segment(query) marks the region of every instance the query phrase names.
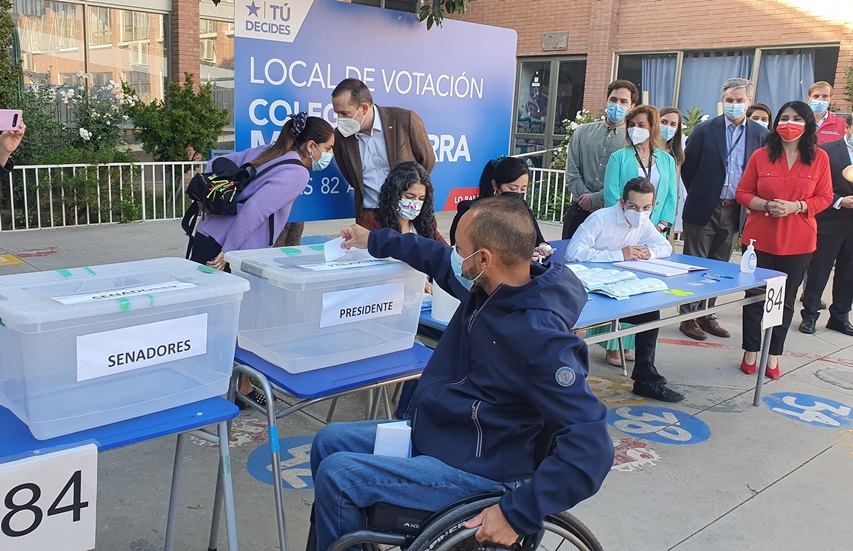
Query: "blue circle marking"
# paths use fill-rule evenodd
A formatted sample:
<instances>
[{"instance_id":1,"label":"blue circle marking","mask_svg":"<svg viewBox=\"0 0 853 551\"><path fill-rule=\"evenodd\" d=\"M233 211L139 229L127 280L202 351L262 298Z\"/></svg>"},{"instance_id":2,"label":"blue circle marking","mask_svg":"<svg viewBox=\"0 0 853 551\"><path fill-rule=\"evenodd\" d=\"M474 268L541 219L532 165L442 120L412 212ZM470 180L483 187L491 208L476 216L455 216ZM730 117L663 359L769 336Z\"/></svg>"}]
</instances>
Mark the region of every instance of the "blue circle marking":
<instances>
[{"instance_id":1,"label":"blue circle marking","mask_svg":"<svg viewBox=\"0 0 853 551\"><path fill-rule=\"evenodd\" d=\"M781 392L768 395L763 398L764 403L775 413L813 426L836 429L853 427L853 417L850 406L836 401L814 395L786 392Z\"/></svg>"},{"instance_id":2,"label":"blue circle marking","mask_svg":"<svg viewBox=\"0 0 853 551\"><path fill-rule=\"evenodd\" d=\"M647 440L660 443L682 445L700 443L710 439L711 431L707 424L703 421L682 411L661 407L644 405L614 408L608 411L608 423L613 427L621 432Z\"/></svg>"},{"instance_id":3,"label":"blue circle marking","mask_svg":"<svg viewBox=\"0 0 853 551\"><path fill-rule=\"evenodd\" d=\"M279 478L284 489L314 489L310 465L310 453L313 435L282 438L278 440L281 452L281 472ZM269 443L264 443L253 450L247 459L247 470L252 477L265 484L272 485L274 480L272 467L271 448Z\"/></svg>"}]
</instances>

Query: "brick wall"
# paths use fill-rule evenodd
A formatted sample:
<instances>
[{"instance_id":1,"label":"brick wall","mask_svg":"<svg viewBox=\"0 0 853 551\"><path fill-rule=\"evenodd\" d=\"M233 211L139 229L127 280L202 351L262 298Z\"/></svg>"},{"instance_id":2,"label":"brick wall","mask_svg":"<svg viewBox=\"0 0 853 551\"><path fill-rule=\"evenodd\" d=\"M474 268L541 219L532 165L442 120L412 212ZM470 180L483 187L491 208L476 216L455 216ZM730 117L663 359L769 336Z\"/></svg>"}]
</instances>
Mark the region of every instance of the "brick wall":
<instances>
[{"instance_id":1,"label":"brick wall","mask_svg":"<svg viewBox=\"0 0 853 551\"><path fill-rule=\"evenodd\" d=\"M613 54L656 50L749 48L841 43L833 102L837 105L848 105L842 101L845 68L853 64L853 3L849 0L718 0L714 2L689 0L474 0L462 20L516 29L518 33L518 56L587 54L588 58L584 101L587 108L599 109L612 74ZM542 33L554 31L569 31L569 48L563 52L543 52L541 45Z\"/></svg>"},{"instance_id":2,"label":"brick wall","mask_svg":"<svg viewBox=\"0 0 853 551\"><path fill-rule=\"evenodd\" d=\"M170 21L171 29L171 55L170 80L174 82L183 82L185 72L191 72L198 81L200 67L199 24L200 17L198 0L172 0L172 9Z\"/></svg>"}]
</instances>

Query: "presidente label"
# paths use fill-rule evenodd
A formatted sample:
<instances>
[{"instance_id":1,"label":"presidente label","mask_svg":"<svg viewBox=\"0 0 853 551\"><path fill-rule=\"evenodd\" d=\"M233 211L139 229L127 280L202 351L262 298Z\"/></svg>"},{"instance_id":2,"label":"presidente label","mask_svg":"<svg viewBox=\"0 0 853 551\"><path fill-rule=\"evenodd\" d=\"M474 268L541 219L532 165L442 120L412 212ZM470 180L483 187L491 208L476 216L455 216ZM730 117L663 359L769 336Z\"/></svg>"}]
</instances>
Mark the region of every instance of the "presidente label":
<instances>
[{"instance_id":1,"label":"presidente label","mask_svg":"<svg viewBox=\"0 0 853 551\"><path fill-rule=\"evenodd\" d=\"M91 334L78 336L76 341L77 351L77 382L121 373L204 354L207 352L207 336L208 314L201 314Z\"/></svg>"},{"instance_id":2,"label":"presidente label","mask_svg":"<svg viewBox=\"0 0 853 551\"><path fill-rule=\"evenodd\" d=\"M403 282L399 282L362 288L323 293L320 327L323 328L372 319L401 314L403 304L405 287Z\"/></svg>"}]
</instances>

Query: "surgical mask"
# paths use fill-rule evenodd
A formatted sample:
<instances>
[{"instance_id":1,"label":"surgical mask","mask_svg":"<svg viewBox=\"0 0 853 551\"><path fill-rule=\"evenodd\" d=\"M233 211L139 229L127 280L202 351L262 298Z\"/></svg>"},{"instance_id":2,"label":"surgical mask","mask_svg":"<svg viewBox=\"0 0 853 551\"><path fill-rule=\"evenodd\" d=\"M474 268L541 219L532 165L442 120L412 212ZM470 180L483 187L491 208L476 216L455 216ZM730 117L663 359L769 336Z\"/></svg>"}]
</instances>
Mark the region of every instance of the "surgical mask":
<instances>
[{"instance_id":1,"label":"surgical mask","mask_svg":"<svg viewBox=\"0 0 853 551\"><path fill-rule=\"evenodd\" d=\"M736 120L741 118L745 113L747 108L746 104L742 103L724 103L723 112L726 118L732 120Z\"/></svg>"},{"instance_id":2,"label":"surgical mask","mask_svg":"<svg viewBox=\"0 0 853 551\"><path fill-rule=\"evenodd\" d=\"M477 280L482 276L483 272L482 270L474 279L469 279L463 275L463 265L464 261L478 253L480 249L479 249L470 255L463 258L460 253L459 254L455 245L451 249L451 265L453 272L457 279L466 289L470 291Z\"/></svg>"},{"instance_id":3,"label":"surgical mask","mask_svg":"<svg viewBox=\"0 0 853 551\"><path fill-rule=\"evenodd\" d=\"M769 122L759 120L755 120L753 121L765 128L769 128Z\"/></svg>"},{"instance_id":4,"label":"surgical mask","mask_svg":"<svg viewBox=\"0 0 853 551\"><path fill-rule=\"evenodd\" d=\"M810 107L814 113L819 114L826 112L829 106L829 102L825 101L816 100L812 100L808 103Z\"/></svg>"},{"instance_id":5,"label":"surgical mask","mask_svg":"<svg viewBox=\"0 0 853 551\"><path fill-rule=\"evenodd\" d=\"M643 143L649 139L650 133L648 129L641 128L637 127L630 127L627 132L630 140L631 140L632 144L637 145Z\"/></svg>"},{"instance_id":6,"label":"surgical mask","mask_svg":"<svg viewBox=\"0 0 853 551\"><path fill-rule=\"evenodd\" d=\"M641 212L629 209L624 211L625 218L633 228L637 228L641 225L643 221L651 219L650 218L651 211L643 211Z\"/></svg>"},{"instance_id":7,"label":"surgical mask","mask_svg":"<svg viewBox=\"0 0 853 551\"><path fill-rule=\"evenodd\" d=\"M609 103L605 111L608 118L611 122L616 123L621 122L625 117L627 113L627 108L619 104L613 103Z\"/></svg>"},{"instance_id":8,"label":"surgical mask","mask_svg":"<svg viewBox=\"0 0 853 551\"><path fill-rule=\"evenodd\" d=\"M420 213L423 207L424 201L401 198L398 204L398 209L401 217L407 220L414 220Z\"/></svg>"},{"instance_id":9,"label":"surgical mask","mask_svg":"<svg viewBox=\"0 0 853 551\"><path fill-rule=\"evenodd\" d=\"M670 140L675 136L676 130L668 125L661 124L660 126L661 136L664 142L668 142Z\"/></svg>"},{"instance_id":10,"label":"surgical mask","mask_svg":"<svg viewBox=\"0 0 853 551\"><path fill-rule=\"evenodd\" d=\"M321 171L328 167L331 162L333 158L333 154L331 151L325 152L321 151L320 160L314 160L313 155L311 155L312 163L312 167L313 171Z\"/></svg>"},{"instance_id":11,"label":"surgical mask","mask_svg":"<svg viewBox=\"0 0 853 551\"><path fill-rule=\"evenodd\" d=\"M364 121L366 117L366 112L361 122L359 122L354 118L338 118L337 128L343 137L349 137L357 133L361 129L361 125Z\"/></svg>"},{"instance_id":12,"label":"surgical mask","mask_svg":"<svg viewBox=\"0 0 853 551\"><path fill-rule=\"evenodd\" d=\"M850 148L853 148L853 135L849 135L851 136L846 136L845 140L847 144Z\"/></svg>"},{"instance_id":13,"label":"surgical mask","mask_svg":"<svg viewBox=\"0 0 853 551\"><path fill-rule=\"evenodd\" d=\"M524 195L523 193L515 192L501 192L500 195L502 197L512 198L524 201Z\"/></svg>"},{"instance_id":14,"label":"surgical mask","mask_svg":"<svg viewBox=\"0 0 853 551\"><path fill-rule=\"evenodd\" d=\"M787 142L791 142L798 139L804 134L805 122L789 121L781 122L776 126L776 131L783 141Z\"/></svg>"}]
</instances>

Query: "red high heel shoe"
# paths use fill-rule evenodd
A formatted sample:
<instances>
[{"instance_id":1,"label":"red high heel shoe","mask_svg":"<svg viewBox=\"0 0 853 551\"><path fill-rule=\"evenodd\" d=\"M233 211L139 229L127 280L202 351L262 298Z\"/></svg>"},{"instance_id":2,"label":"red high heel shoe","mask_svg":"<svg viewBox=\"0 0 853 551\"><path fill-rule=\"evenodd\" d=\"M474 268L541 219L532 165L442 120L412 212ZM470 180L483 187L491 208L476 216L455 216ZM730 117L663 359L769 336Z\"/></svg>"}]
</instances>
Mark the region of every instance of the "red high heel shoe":
<instances>
[{"instance_id":1,"label":"red high heel shoe","mask_svg":"<svg viewBox=\"0 0 853 551\"><path fill-rule=\"evenodd\" d=\"M765 371L765 376L771 379L776 380L781 377L781 371L779 365L777 361L777 366L772 369L768 366L766 366Z\"/></svg>"},{"instance_id":2,"label":"red high heel shoe","mask_svg":"<svg viewBox=\"0 0 853 551\"><path fill-rule=\"evenodd\" d=\"M740 370L747 375L751 375L755 373L757 368L757 361L752 364L747 364L745 360L745 354L740 367Z\"/></svg>"}]
</instances>

